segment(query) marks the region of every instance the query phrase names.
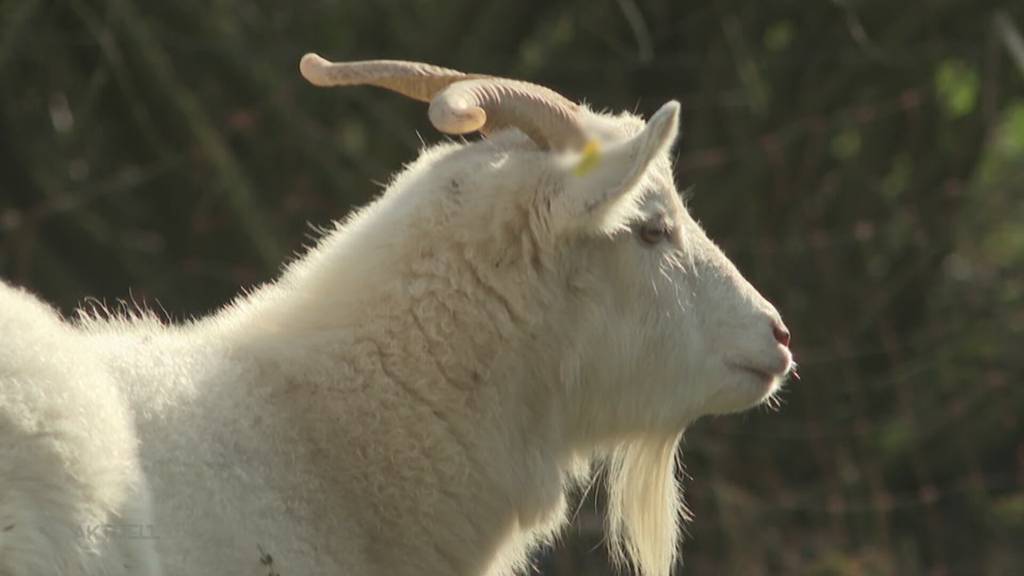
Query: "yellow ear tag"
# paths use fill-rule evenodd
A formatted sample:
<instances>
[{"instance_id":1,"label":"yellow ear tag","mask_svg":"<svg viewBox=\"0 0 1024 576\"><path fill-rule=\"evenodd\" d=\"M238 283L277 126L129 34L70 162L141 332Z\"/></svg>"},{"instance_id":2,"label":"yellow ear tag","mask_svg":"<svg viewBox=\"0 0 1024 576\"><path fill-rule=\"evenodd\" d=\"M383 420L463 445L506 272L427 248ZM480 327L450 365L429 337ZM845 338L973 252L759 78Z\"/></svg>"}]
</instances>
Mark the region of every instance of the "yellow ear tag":
<instances>
[{"instance_id":1,"label":"yellow ear tag","mask_svg":"<svg viewBox=\"0 0 1024 576\"><path fill-rule=\"evenodd\" d=\"M583 176L598 166L601 160L601 150L596 140L589 140L582 150L579 162L574 169L575 176Z\"/></svg>"}]
</instances>

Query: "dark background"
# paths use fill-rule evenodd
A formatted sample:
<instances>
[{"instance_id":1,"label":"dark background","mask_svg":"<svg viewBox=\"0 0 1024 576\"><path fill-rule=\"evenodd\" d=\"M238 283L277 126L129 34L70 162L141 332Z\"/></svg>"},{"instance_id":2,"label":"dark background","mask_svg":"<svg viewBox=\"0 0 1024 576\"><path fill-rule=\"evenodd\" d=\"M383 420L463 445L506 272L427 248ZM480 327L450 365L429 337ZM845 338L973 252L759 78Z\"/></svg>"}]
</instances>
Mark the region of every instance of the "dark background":
<instances>
[{"instance_id":1,"label":"dark background","mask_svg":"<svg viewBox=\"0 0 1024 576\"><path fill-rule=\"evenodd\" d=\"M403 58L536 81L600 108L650 113L671 97L683 104L683 137L677 149L679 186L692 192L691 209L748 278L786 315L804 378L785 389L783 408L700 422L685 437L687 499L694 514L683 553L686 574L1024 574L1024 52L1024 11L1020 2L804 0L762 2L661 0L288 2L221 0L0 0L0 277L31 288L69 313L89 295L110 302L133 299L177 320L210 312L241 290L271 278L317 227L368 201L422 144L441 139L427 124L424 105L371 89L323 90L309 87L296 73L299 56L312 49L334 59ZM562 542L536 559L537 570L549 575L606 574L600 531L600 489L588 497Z\"/></svg>"}]
</instances>

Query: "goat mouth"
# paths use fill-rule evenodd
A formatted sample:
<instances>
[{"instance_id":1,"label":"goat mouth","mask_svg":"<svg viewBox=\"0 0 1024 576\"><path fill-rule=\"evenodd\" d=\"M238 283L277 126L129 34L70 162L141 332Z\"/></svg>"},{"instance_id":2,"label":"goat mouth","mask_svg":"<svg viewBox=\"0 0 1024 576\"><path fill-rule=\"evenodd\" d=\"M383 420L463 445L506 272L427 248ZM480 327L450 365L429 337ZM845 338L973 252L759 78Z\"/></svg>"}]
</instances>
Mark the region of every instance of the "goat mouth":
<instances>
[{"instance_id":1,"label":"goat mouth","mask_svg":"<svg viewBox=\"0 0 1024 576\"><path fill-rule=\"evenodd\" d=\"M778 380L784 378L792 372L795 372L795 364L791 362L787 362L787 366L781 370L777 369L768 369L747 364L735 363L729 363L729 366L756 379L761 386L770 386Z\"/></svg>"},{"instance_id":2,"label":"goat mouth","mask_svg":"<svg viewBox=\"0 0 1024 576\"><path fill-rule=\"evenodd\" d=\"M794 355L788 348L780 346L778 350L780 354L768 362L759 362L746 358L728 358L724 359L727 366L757 379L761 385L770 385L783 380L792 375L796 379L800 379L796 372L797 366Z\"/></svg>"},{"instance_id":3,"label":"goat mouth","mask_svg":"<svg viewBox=\"0 0 1024 576\"><path fill-rule=\"evenodd\" d=\"M775 373L758 368L740 365L734 365L732 366L745 373L753 376L761 383L767 385L772 383L779 375Z\"/></svg>"}]
</instances>

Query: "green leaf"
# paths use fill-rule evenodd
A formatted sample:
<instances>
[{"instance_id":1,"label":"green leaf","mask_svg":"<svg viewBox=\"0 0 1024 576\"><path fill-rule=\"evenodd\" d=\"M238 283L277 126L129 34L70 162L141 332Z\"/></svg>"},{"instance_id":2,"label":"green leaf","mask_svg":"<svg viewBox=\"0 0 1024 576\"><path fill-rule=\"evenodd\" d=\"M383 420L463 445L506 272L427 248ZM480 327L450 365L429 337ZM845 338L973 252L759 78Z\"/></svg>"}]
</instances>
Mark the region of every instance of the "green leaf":
<instances>
[{"instance_id":1,"label":"green leaf","mask_svg":"<svg viewBox=\"0 0 1024 576\"><path fill-rule=\"evenodd\" d=\"M785 50L791 44L794 33L794 27L791 21L787 20L783 20L775 22L768 27L763 36L763 43L766 49L773 52L777 52Z\"/></svg>"},{"instance_id":2,"label":"green leaf","mask_svg":"<svg viewBox=\"0 0 1024 576\"><path fill-rule=\"evenodd\" d=\"M878 437L883 455L887 457L893 457L905 454L912 448L915 438L914 430L911 424L905 420L901 419L893 419L880 428L880 433Z\"/></svg>"},{"instance_id":3,"label":"green leaf","mask_svg":"<svg viewBox=\"0 0 1024 576\"><path fill-rule=\"evenodd\" d=\"M999 149L997 152L1007 158L1018 158L1024 155L1024 102L1018 101L1008 109L1000 129L997 145Z\"/></svg>"},{"instance_id":4,"label":"green leaf","mask_svg":"<svg viewBox=\"0 0 1024 576\"><path fill-rule=\"evenodd\" d=\"M858 155L861 148L861 135L855 128L847 128L838 133L832 138L830 148L834 157L841 160L848 160Z\"/></svg>"},{"instance_id":5,"label":"green leaf","mask_svg":"<svg viewBox=\"0 0 1024 576\"><path fill-rule=\"evenodd\" d=\"M993 508L994 514L997 520L1008 527L1024 528L1024 493L1016 493L1001 498L994 502Z\"/></svg>"},{"instance_id":6,"label":"green leaf","mask_svg":"<svg viewBox=\"0 0 1024 576\"><path fill-rule=\"evenodd\" d=\"M973 112L976 108L979 89L979 80L977 72L973 67L961 60L952 59L942 62L935 74L935 86L938 98L947 117L955 119L965 116Z\"/></svg>"},{"instance_id":7,"label":"green leaf","mask_svg":"<svg viewBox=\"0 0 1024 576\"><path fill-rule=\"evenodd\" d=\"M896 156L889 171L885 176L881 184L881 191L884 196L891 201L895 201L909 188L913 175L913 166L910 155L903 153Z\"/></svg>"}]
</instances>

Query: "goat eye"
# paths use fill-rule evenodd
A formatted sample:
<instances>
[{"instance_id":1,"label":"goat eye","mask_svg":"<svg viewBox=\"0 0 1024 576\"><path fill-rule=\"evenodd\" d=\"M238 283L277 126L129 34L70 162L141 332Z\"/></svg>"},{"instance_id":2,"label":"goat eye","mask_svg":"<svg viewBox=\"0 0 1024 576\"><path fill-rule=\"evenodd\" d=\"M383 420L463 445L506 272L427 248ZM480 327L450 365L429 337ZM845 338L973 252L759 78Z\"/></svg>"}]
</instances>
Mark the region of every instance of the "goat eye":
<instances>
[{"instance_id":1,"label":"goat eye","mask_svg":"<svg viewBox=\"0 0 1024 576\"><path fill-rule=\"evenodd\" d=\"M651 245L655 245L665 240L672 234L668 224L661 222L656 223L645 223L641 225L638 231L639 236L644 243Z\"/></svg>"}]
</instances>

